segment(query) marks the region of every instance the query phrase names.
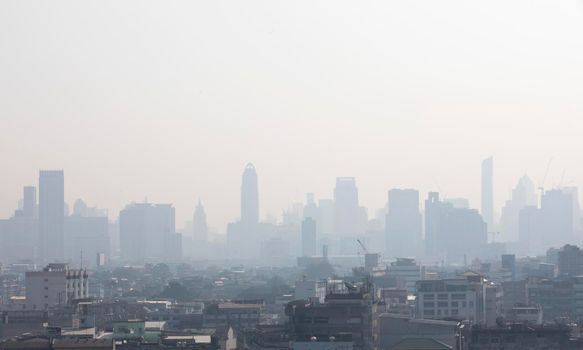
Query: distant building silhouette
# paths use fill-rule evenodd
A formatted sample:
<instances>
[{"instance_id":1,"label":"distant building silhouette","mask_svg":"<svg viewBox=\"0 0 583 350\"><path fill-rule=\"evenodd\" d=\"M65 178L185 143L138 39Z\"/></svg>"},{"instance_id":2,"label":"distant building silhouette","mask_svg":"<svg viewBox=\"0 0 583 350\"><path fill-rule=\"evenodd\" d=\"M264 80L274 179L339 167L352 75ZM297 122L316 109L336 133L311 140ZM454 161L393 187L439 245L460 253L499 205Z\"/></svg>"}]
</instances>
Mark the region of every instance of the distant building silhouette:
<instances>
[{"instance_id":1,"label":"distant building silhouette","mask_svg":"<svg viewBox=\"0 0 583 350\"><path fill-rule=\"evenodd\" d=\"M462 209L454 208L451 204L443 202L439 200L439 194L435 192L430 192L425 203L426 251L429 256L445 259L449 262L461 262L466 258L470 258L479 256L487 244L487 232L486 225L482 218L476 210L470 209Z\"/></svg>"},{"instance_id":2,"label":"distant building silhouette","mask_svg":"<svg viewBox=\"0 0 583 350\"><path fill-rule=\"evenodd\" d=\"M311 257L316 255L317 251L317 228L316 221L310 217L308 217L303 220L301 228L302 257Z\"/></svg>"},{"instance_id":3,"label":"distant building silhouette","mask_svg":"<svg viewBox=\"0 0 583 350\"><path fill-rule=\"evenodd\" d=\"M318 228L318 233L322 235L329 235L333 234L334 230L334 201L330 199L320 199L318 202L318 218L317 222Z\"/></svg>"},{"instance_id":4,"label":"distant building silhouette","mask_svg":"<svg viewBox=\"0 0 583 350\"><path fill-rule=\"evenodd\" d=\"M542 197L541 202L541 209L543 229L543 234L544 242L546 247L559 247L573 242L573 200L571 195L557 189L546 191Z\"/></svg>"},{"instance_id":5,"label":"distant building silhouette","mask_svg":"<svg viewBox=\"0 0 583 350\"><path fill-rule=\"evenodd\" d=\"M483 218L487 225L487 231L495 231L494 222L494 215L493 182L493 157L482 160L481 175L481 213Z\"/></svg>"},{"instance_id":6,"label":"distant building silhouette","mask_svg":"<svg viewBox=\"0 0 583 350\"><path fill-rule=\"evenodd\" d=\"M418 256L422 243L422 218L419 207L419 191L412 189L393 189L388 192L388 212L386 216L386 248L387 254L392 257Z\"/></svg>"},{"instance_id":7,"label":"distant building silhouette","mask_svg":"<svg viewBox=\"0 0 583 350\"><path fill-rule=\"evenodd\" d=\"M198 244L203 244L208 242L208 230L206 214L203 206L200 200L199 200L195 209L193 216L193 237L195 245Z\"/></svg>"},{"instance_id":8,"label":"distant building silhouette","mask_svg":"<svg viewBox=\"0 0 583 350\"><path fill-rule=\"evenodd\" d=\"M334 234L341 236L356 236L361 234L359 224L359 212L358 189L357 189L354 177L340 177L336 179L336 186L334 192Z\"/></svg>"},{"instance_id":9,"label":"distant building silhouette","mask_svg":"<svg viewBox=\"0 0 583 350\"><path fill-rule=\"evenodd\" d=\"M315 220L315 221L319 221L318 216L319 218L318 207L315 202L314 195L313 193L307 193L306 196L306 204L303 209L303 218L311 218Z\"/></svg>"},{"instance_id":10,"label":"distant building silhouette","mask_svg":"<svg viewBox=\"0 0 583 350\"><path fill-rule=\"evenodd\" d=\"M37 202L36 187L32 186L26 186L23 190L23 201L22 216L28 218L37 218Z\"/></svg>"},{"instance_id":11,"label":"distant building silhouette","mask_svg":"<svg viewBox=\"0 0 583 350\"><path fill-rule=\"evenodd\" d=\"M532 181L527 175L524 175L512 191L511 198L507 201L502 209L501 218L501 232L503 241L514 242L519 240L519 214L521 210L528 206L537 206L537 201L534 184Z\"/></svg>"},{"instance_id":12,"label":"distant building silhouette","mask_svg":"<svg viewBox=\"0 0 583 350\"><path fill-rule=\"evenodd\" d=\"M535 206L526 206L520 210L518 221L518 233L520 245L522 250L521 252L525 255L534 255L542 253L546 250L544 248L543 237L544 233L542 213L540 209Z\"/></svg>"},{"instance_id":13,"label":"distant building silhouette","mask_svg":"<svg viewBox=\"0 0 583 350\"><path fill-rule=\"evenodd\" d=\"M180 240L180 235L175 232L175 209L169 204L162 204L140 203L138 204L131 204L121 211L119 217L121 253L123 260L140 263L145 262L175 261L180 259L181 255Z\"/></svg>"},{"instance_id":14,"label":"distant building silhouette","mask_svg":"<svg viewBox=\"0 0 583 350\"><path fill-rule=\"evenodd\" d=\"M64 221L65 213L64 190L64 175L63 171L57 171L41 170L39 176L39 225L41 256L43 261L62 261L64 258Z\"/></svg>"},{"instance_id":15,"label":"distant building silhouette","mask_svg":"<svg viewBox=\"0 0 583 350\"><path fill-rule=\"evenodd\" d=\"M245 168L242 176L241 193L241 222L248 224L257 224L259 221L259 202L258 183L257 174L254 165L250 163L248 163Z\"/></svg>"}]
</instances>

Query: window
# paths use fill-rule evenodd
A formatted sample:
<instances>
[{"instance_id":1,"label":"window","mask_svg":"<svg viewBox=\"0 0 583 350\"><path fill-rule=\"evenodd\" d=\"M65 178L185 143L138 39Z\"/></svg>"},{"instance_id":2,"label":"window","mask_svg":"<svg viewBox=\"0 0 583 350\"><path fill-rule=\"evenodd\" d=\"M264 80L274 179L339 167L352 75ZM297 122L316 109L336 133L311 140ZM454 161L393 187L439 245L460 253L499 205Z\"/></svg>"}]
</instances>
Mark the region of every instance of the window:
<instances>
[{"instance_id":1,"label":"window","mask_svg":"<svg viewBox=\"0 0 583 350\"><path fill-rule=\"evenodd\" d=\"M448 294L439 294L438 297L439 300L448 300Z\"/></svg>"},{"instance_id":2,"label":"window","mask_svg":"<svg viewBox=\"0 0 583 350\"><path fill-rule=\"evenodd\" d=\"M435 302L424 302L423 304L424 308L433 308L435 304L433 303Z\"/></svg>"},{"instance_id":3,"label":"window","mask_svg":"<svg viewBox=\"0 0 583 350\"><path fill-rule=\"evenodd\" d=\"M437 311L437 316L441 316L441 311L439 308Z\"/></svg>"},{"instance_id":4,"label":"window","mask_svg":"<svg viewBox=\"0 0 583 350\"><path fill-rule=\"evenodd\" d=\"M473 301L469 301L469 307L472 308L474 307L474 302Z\"/></svg>"},{"instance_id":5,"label":"window","mask_svg":"<svg viewBox=\"0 0 583 350\"><path fill-rule=\"evenodd\" d=\"M446 301L438 301L437 304L437 306L443 308L447 308L448 306L448 302Z\"/></svg>"},{"instance_id":6,"label":"window","mask_svg":"<svg viewBox=\"0 0 583 350\"><path fill-rule=\"evenodd\" d=\"M466 307L466 303L464 300L462 303L462 307L465 308Z\"/></svg>"},{"instance_id":7,"label":"window","mask_svg":"<svg viewBox=\"0 0 583 350\"><path fill-rule=\"evenodd\" d=\"M435 295L433 294L425 294L424 297L424 299L429 300L433 300L435 299Z\"/></svg>"},{"instance_id":8,"label":"window","mask_svg":"<svg viewBox=\"0 0 583 350\"><path fill-rule=\"evenodd\" d=\"M424 311L424 315L426 316L430 315L431 316L435 315L435 311L434 310L430 310L426 309Z\"/></svg>"},{"instance_id":9,"label":"window","mask_svg":"<svg viewBox=\"0 0 583 350\"><path fill-rule=\"evenodd\" d=\"M459 293L456 293L452 294L452 300L464 300L466 299L466 295L464 294Z\"/></svg>"},{"instance_id":10,"label":"window","mask_svg":"<svg viewBox=\"0 0 583 350\"><path fill-rule=\"evenodd\" d=\"M452 309L451 312L452 316L457 316L459 314L458 309Z\"/></svg>"},{"instance_id":11,"label":"window","mask_svg":"<svg viewBox=\"0 0 583 350\"><path fill-rule=\"evenodd\" d=\"M451 303L451 307L458 307L458 302L456 301L452 301Z\"/></svg>"}]
</instances>

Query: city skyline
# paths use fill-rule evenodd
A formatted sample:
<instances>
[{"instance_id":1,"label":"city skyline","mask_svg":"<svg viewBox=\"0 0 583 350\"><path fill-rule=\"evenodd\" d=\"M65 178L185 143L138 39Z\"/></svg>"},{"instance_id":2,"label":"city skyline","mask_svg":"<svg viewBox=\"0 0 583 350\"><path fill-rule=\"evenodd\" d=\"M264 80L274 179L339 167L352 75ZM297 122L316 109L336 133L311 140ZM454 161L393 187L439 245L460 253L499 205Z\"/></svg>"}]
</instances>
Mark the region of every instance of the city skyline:
<instances>
[{"instance_id":1,"label":"city skyline","mask_svg":"<svg viewBox=\"0 0 583 350\"><path fill-rule=\"evenodd\" d=\"M583 166L576 162L581 121L583 38L583 6L580 1L563 1L560 6L548 1L489 2L485 4L449 0L438 2L375 2L357 8L338 2L279 4L269 2L231 5L182 3L174 7L131 1L123 5L105 2L101 7L67 1L41 4L42 12L32 11L28 1L4 1L0 9L0 41L7 55L0 56L2 116L0 147L5 155L0 193L0 217L10 216L22 186L35 184L38 169L65 169L68 204L81 197L88 203L119 212L129 201L173 202L179 225L190 218L198 197L204 201L210 226L220 231L239 214L238 186L241 168L251 161L261 175L261 219L269 212L277 215L291 202L302 201L307 191L319 198L332 198L335 177L350 176L358 179L360 203L371 209L383 207L389 188L417 188L420 192L439 191L445 197L468 197L473 208L480 208L480 160L491 155L496 159L494 206L499 211L519 177L527 173L539 187L550 158L555 157L544 186L549 188L559 183L565 169L564 183L583 184ZM108 18L105 32L101 18Z\"/></svg>"}]
</instances>

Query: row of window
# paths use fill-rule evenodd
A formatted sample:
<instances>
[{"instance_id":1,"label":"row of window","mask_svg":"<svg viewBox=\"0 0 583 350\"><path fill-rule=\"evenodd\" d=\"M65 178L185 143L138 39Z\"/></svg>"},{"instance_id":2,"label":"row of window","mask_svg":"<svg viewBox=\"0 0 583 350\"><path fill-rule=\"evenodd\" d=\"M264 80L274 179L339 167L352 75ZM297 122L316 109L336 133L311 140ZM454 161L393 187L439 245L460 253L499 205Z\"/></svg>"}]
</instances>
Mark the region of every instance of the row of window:
<instances>
[{"instance_id":1,"label":"row of window","mask_svg":"<svg viewBox=\"0 0 583 350\"><path fill-rule=\"evenodd\" d=\"M452 293L451 295L451 299L454 300L465 300L466 298L466 294L464 293ZM451 294L437 294L437 299L440 300L448 300L450 295ZM435 294L424 294L423 297L424 300L435 300Z\"/></svg>"},{"instance_id":2,"label":"row of window","mask_svg":"<svg viewBox=\"0 0 583 350\"><path fill-rule=\"evenodd\" d=\"M436 310L432 309L425 309L423 313L425 317L426 316L450 316L449 310L447 309L442 310L440 309ZM452 309L451 312L451 316L455 316L459 315L459 310L457 309Z\"/></svg>"},{"instance_id":3,"label":"row of window","mask_svg":"<svg viewBox=\"0 0 583 350\"><path fill-rule=\"evenodd\" d=\"M438 301L437 303L437 307L442 308L446 308L450 307L455 308L459 307L466 308L468 304L470 308L474 308L474 302L472 301L467 302L465 301L451 301L451 303L450 303L446 301ZM422 304L424 308L434 308L435 306L435 302L431 301L426 301Z\"/></svg>"}]
</instances>

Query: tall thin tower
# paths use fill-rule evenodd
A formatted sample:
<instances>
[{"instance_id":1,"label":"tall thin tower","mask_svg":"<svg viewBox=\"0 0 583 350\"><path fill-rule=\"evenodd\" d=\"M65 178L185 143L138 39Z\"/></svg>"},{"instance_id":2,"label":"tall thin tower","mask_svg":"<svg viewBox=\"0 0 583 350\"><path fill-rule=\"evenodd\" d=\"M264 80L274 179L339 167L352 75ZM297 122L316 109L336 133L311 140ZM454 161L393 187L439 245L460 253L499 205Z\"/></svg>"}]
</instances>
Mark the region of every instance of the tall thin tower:
<instances>
[{"instance_id":1,"label":"tall thin tower","mask_svg":"<svg viewBox=\"0 0 583 350\"><path fill-rule=\"evenodd\" d=\"M248 163L245 168L242 176L241 195L241 222L249 224L257 224L259 221L259 202L258 185L257 174L254 165L250 163Z\"/></svg>"},{"instance_id":2,"label":"tall thin tower","mask_svg":"<svg viewBox=\"0 0 583 350\"><path fill-rule=\"evenodd\" d=\"M488 232L494 231L494 221L493 178L493 158L489 157L482 161L481 172L481 214L483 218L487 225Z\"/></svg>"}]
</instances>

